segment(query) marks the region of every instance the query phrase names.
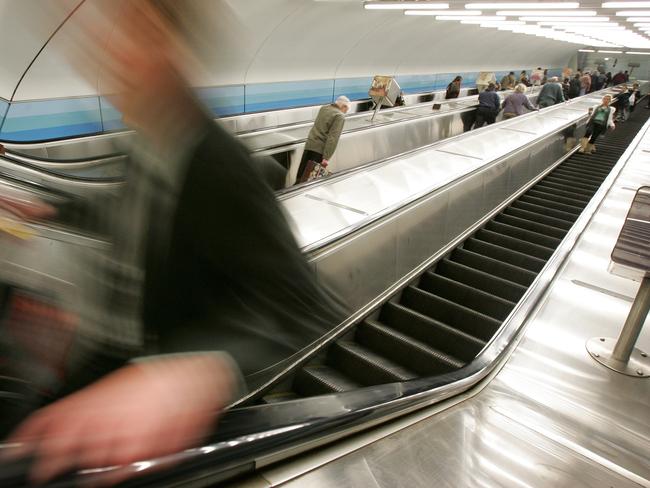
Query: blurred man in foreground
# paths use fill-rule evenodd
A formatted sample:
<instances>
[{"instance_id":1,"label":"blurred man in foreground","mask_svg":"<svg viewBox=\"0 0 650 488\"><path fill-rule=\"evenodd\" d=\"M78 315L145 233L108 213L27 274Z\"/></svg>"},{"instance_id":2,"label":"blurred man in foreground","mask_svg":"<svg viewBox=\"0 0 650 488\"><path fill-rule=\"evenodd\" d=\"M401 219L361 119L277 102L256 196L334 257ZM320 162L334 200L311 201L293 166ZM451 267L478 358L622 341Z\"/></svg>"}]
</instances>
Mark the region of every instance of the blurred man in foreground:
<instances>
[{"instance_id":1,"label":"blurred man in foreground","mask_svg":"<svg viewBox=\"0 0 650 488\"><path fill-rule=\"evenodd\" d=\"M29 455L35 457L30 479L39 484L71 470L121 465L177 452L200 443L214 428L220 411L241 393L243 377L274 367L339 323L343 312L316 283L268 186L260 180L245 149L215 124L195 99L178 64L179 41L167 10L148 0L126 0L102 69L102 80L109 82L111 101L141 138L132 155L125 188L112 208L104 209L112 245L108 252L80 256L79 290L82 298L72 353L67 357L65 384L52 394L55 400L25 419L7 440L16 446L2 455L7 460ZM87 25L90 52L103 41L95 37L96 25Z\"/></svg>"}]
</instances>

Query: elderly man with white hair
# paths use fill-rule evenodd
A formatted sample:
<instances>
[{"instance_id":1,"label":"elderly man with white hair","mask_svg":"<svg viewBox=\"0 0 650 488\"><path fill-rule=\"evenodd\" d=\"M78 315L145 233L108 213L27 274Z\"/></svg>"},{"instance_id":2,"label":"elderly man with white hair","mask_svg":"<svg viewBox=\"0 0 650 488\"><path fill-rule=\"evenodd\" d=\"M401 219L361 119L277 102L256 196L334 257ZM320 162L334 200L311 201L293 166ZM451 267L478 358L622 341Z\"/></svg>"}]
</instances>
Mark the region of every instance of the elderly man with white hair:
<instances>
[{"instance_id":1,"label":"elderly man with white hair","mask_svg":"<svg viewBox=\"0 0 650 488\"><path fill-rule=\"evenodd\" d=\"M565 101L562 87L559 81L558 77L552 77L542 88L538 97L538 106L541 108L545 108Z\"/></svg>"},{"instance_id":2,"label":"elderly man with white hair","mask_svg":"<svg viewBox=\"0 0 650 488\"><path fill-rule=\"evenodd\" d=\"M320 110L313 126L309 134L298 171L297 175L296 184L307 181L313 166L310 162L326 166L336 150L337 145L344 126L345 118L344 114L348 113L350 106L350 100L345 96L340 96L334 103L323 106Z\"/></svg>"}]
</instances>

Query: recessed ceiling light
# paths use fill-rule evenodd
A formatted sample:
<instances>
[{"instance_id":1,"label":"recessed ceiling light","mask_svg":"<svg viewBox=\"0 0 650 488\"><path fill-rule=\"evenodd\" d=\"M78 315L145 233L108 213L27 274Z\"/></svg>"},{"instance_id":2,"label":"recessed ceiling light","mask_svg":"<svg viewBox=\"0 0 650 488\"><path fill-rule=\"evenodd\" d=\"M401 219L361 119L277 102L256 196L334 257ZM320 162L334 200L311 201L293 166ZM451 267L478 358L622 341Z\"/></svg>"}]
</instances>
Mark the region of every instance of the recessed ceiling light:
<instances>
[{"instance_id":1,"label":"recessed ceiling light","mask_svg":"<svg viewBox=\"0 0 650 488\"><path fill-rule=\"evenodd\" d=\"M639 2L606 2L602 3L602 8L650 8L650 2L646 1L641 1Z\"/></svg>"},{"instance_id":2,"label":"recessed ceiling light","mask_svg":"<svg viewBox=\"0 0 650 488\"><path fill-rule=\"evenodd\" d=\"M364 8L370 10L395 10L418 9L430 9L432 10L449 9L449 3L429 2L420 1L416 2L396 2L374 1L364 2Z\"/></svg>"},{"instance_id":3,"label":"recessed ceiling light","mask_svg":"<svg viewBox=\"0 0 650 488\"><path fill-rule=\"evenodd\" d=\"M567 9L579 8L579 3L575 2L541 2L519 3L509 3L470 3L465 5L465 8L470 9L483 9L487 10L494 9Z\"/></svg>"},{"instance_id":4,"label":"recessed ceiling light","mask_svg":"<svg viewBox=\"0 0 650 488\"><path fill-rule=\"evenodd\" d=\"M536 11L516 10L500 10L502 11L497 11L496 15L517 16L568 16L583 17L596 16L598 12L591 10L592 11L586 10L564 11L561 10L557 11L548 10L550 11L540 10Z\"/></svg>"},{"instance_id":5,"label":"recessed ceiling light","mask_svg":"<svg viewBox=\"0 0 650 488\"><path fill-rule=\"evenodd\" d=\"M406 15L419 15L423 16L430 15L440 16L438 15L453 16L479 16L483 13L481 11L471 10L448 10L443 13L435 11L423 10L407 10L403 13Z\"/></svg>"}]
</instances>

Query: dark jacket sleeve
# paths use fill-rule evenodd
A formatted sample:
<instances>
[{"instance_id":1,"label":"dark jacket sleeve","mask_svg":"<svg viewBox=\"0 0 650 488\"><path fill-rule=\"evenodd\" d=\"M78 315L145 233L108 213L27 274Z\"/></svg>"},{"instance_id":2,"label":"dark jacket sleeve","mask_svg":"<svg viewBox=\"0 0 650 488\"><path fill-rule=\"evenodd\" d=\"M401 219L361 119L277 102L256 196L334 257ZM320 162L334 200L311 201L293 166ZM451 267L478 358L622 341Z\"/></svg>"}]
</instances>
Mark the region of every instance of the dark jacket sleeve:
<instances>
[{"instance_id":1,"label":"dark jacket sleeve","mask_svg":"<svg viewBox=\"0 0 650 488\"><path fill-rule=\"evenodd\" d=\"M247 152L234 138L215 125L192 155L180 194L173 228L169 258L148 281L157 281L163 285L153 284L147 321L156 328L160 352L184 352L198 350L223 350L232 355L246 376L272 366L304 348L340 323L346 313L339 301L317 283L313 272L299 249L285 217L272 191L259 177Z\"/></svg>"}]
</instances>

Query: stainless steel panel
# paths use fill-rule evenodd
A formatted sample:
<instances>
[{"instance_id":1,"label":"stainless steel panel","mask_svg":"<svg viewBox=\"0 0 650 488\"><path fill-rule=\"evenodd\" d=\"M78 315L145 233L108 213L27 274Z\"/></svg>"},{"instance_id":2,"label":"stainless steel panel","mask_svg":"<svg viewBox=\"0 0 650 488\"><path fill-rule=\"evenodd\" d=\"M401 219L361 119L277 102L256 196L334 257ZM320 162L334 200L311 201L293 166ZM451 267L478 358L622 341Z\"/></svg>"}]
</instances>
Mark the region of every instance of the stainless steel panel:
<instances>
[{"instance_id":1,"label":"stainless steel panel","mask_svg":"<svg viewBox=\"0 0 650 488\"><path fill-rule=\"evenodd\" d=\"M317 276L320 281L335 290L340 296L345 297L346 304L353 310L360 308L368 303L385 290L390 283L394 283L397 279L397 255L398 227L396 219L392 219L387 222L382 222L379 226L371 227L357 235L343 246L326 253L316 261Z\"/></svg>"},{"instance_id":2,"label":"stainless steel panel","mask_svg":"<svg viewBox=\"0 0 650 488\"><path fill-rule=\"evenodd\" d=\"M429 420L398 433L287 483L275 484L270 480L272 486L295 487L333 487L350 488L365 487L380 488L407 487L412 488L447 487L451 488L498 487L536 488L541 487L586 488L632 488L638 485L542 435L527 426L496 411L488 401L473 401L453 408Z\"/></svg>"},{"instance_id":3,"label":"stainless steel panel","mask_svg":"<svg viewBox=\"0 0 650 488\"><path fill-rule=\"evenodd\" d=\"M365 214L334 206L326 202L304 196L300 196L296 198L281 202L299 246L304 247L336 235L351 226L360 223L364 218Z\"/></svg>"},{"instance_id":4,"label":"stainless steel panel","mask_svg":"<svg viewBox=\"0 0 650 488\"><path fill-rule=\"evenodd\" d=\"M446 221L445 226L448 236L458 236L487 213L484 204L485 198L484 189L485 175L481 171L469 177L452 185L449 191L449 211L446 216Z\"/></svg>"}]
</instances>

